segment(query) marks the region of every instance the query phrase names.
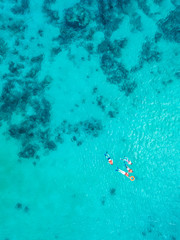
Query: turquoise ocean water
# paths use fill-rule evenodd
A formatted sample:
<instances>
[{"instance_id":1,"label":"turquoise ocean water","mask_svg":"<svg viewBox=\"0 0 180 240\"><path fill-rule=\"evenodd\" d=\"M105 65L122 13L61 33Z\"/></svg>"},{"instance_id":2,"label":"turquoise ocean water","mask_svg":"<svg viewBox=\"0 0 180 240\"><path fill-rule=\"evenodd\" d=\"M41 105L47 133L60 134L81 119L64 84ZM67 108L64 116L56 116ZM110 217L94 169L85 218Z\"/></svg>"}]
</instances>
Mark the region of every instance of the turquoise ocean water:
<instances>
[{"instance_id":1,"label":"turquoise ocean water","mask_svg":"<svg viewBox=\"0 0 180 240\"><path fill-rule=\"evenodd\" d=\"M0 153L0 240L96 240L159 239L176 240L180 239L179 180L179 90L180 68L180 6L177 0L121 0L68 0L0 0L0 140L1 144ZM133 163L132 167L135 181L131 182L128 178L115 171L116 167L126 170L120 158L126 155ZM114 161L113 166L109 165L103 155L107 150Z\"/></svg>"}]
</instances>

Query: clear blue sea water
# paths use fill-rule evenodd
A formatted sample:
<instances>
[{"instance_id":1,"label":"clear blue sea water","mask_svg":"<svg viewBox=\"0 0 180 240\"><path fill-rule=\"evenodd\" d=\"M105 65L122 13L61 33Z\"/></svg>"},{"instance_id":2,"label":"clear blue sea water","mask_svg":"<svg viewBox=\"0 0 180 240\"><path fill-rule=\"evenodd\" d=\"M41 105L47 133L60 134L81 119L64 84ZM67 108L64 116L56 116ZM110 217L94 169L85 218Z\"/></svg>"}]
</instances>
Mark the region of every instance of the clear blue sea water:
<instances>
[{"instance_id":1,"label":"clear blue sea water","mask_svg":"<svg viewBox=\"0 0 180 240\"><path fill-rule=\"evenodd\" d=\"M176 240L180 239L179 176L179 116L180 38L180 7L177 0L120 1L116 0L67 1L63 0L20 1L0 0L0 140L1 144L0 153L0 240L98 240L159 239ZM115 171L116 167L126 170L121 159L125 155L133 162L132 168L135 181L131 182L128 178ZM115 164L109 165L103 154L108 151Z\"/></svg>"}]
</instances>

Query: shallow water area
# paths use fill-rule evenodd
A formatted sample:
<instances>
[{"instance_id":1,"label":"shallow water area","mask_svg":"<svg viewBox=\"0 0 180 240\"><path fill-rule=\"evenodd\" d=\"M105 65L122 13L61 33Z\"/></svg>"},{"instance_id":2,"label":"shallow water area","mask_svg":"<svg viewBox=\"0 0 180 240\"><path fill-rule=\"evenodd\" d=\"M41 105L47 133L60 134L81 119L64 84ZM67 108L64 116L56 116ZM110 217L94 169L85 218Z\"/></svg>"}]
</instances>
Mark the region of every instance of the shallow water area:
<instances>
[{"instance_id":1,"label":"shallow water area","mask_svg":"<svg viewBox=\"0 0 180 240\"><path fill-rule=\"evenodd\" d=\"M32 240L57 239L68 240L81 239L85 240L134 239L163 239L174 240L179 238L179 186L178 171L179 149L179 100L180 56L179 47L180 39L178 33L180 5L174 0L155 1L105 1L101 0L83 1L65 1L51 0L31 1L27 0L17 1L0 1L0 34L0 67L1 73L0 96L0 139L1 143L0 160L0 240ZM116 167L127 171L121 158L126 155L132 162L134 181L115 171ZM114 164L110 166L103 154L107 151L113 159Z\"/></svg>"}]
</instances>

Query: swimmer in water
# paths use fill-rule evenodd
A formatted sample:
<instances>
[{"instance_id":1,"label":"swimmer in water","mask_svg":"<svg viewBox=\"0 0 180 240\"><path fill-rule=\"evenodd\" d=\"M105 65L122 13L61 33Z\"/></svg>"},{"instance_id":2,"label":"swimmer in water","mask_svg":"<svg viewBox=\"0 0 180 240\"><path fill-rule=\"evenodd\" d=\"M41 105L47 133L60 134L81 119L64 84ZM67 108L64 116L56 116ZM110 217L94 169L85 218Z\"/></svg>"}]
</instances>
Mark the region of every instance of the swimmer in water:
<instances>
[{"instance_id":1,"label":"swimmer in water","mask_svg":"<svg viewBox=\"0 0 180 240\"><path fill-rule=\"evenodd\" d=\"M134 171L128 167L126 163L124 163L126 168L129 173L132 173Z\"/></svg>"},{"instance_id":2,"label":"swimmer in water","mask_svg":"<svg viewBox=\"0 0 180 240\"><path fill-rule=\"evenodd\" d=\"M126 162L130 165L132 165L132 162L126 157L122 158L124 159L119 158L122 160Z\"/></svg>"},{"instance_id":3,"label":"swimmer in water","mask_svg":"<svg viewBox=\"0 0 180 240\"><path fill-rule=\"evenodd\" d=\"M117 171L128 177L129 177L129 174L122 170L117 167L118 168L114 171Z\"/></svg>"},{"instance_id":4,"label":"swimmer in water","mask_svg":"<svg viewBox=\"0 0 180 240\"><path fill-rule=\"evenodd\" d=\"M109 164L113 165L113 159L111 159L109 154L107 152L104 154L107 159L109 163Z\"/></svg>"}]
</instances>

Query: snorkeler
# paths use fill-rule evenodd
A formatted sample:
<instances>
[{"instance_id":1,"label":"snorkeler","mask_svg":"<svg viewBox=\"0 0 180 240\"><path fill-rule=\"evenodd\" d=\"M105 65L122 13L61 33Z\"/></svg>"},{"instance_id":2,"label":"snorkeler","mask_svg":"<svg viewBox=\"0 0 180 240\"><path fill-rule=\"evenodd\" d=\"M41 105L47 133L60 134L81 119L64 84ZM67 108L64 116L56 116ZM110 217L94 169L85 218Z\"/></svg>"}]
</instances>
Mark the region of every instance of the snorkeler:
<instances>
[{"instance_id":1,"label":"snorkeler","mask_svg":"<svg viewBox=\"0 0 180 240\"><path fill-rule=\"evenodd\" d=\"M111 159L109 154L107 152L104 154L105 156L108 160L109 164L113 165L113 159Z\"/></svg>"},{"instance_id":2,"label":"snorkeler","mask_svg":"<svg viewBox=\"0 0 180 240\"><path fill-rule=\"evenodd\" d=\"M117 171L128 177L129 177L129 174L122 170L117 167L118 168L114 171Z\"/></svg>"},{"instance_id":3,"label":"snorkeler","mask_svg":"<svg viewBox=\"0 0 180 240\"><path fill-rule=\"evenodd\" d=\"M126 163L124 163L126 168L130 174L131 173L134 171L128 167Z\"/></svg>"},{"instance_id":4,"label":"snorkeler","mask_svg":"<svg viewBox=\"0 0 180 240\"><path fill-rule=\"evenodd\" d=\"M129 165L132 165L132 162L126 157L122 158L124 159L120 158L120 160L126 161Z\"/></svg>"}]
</instances>

